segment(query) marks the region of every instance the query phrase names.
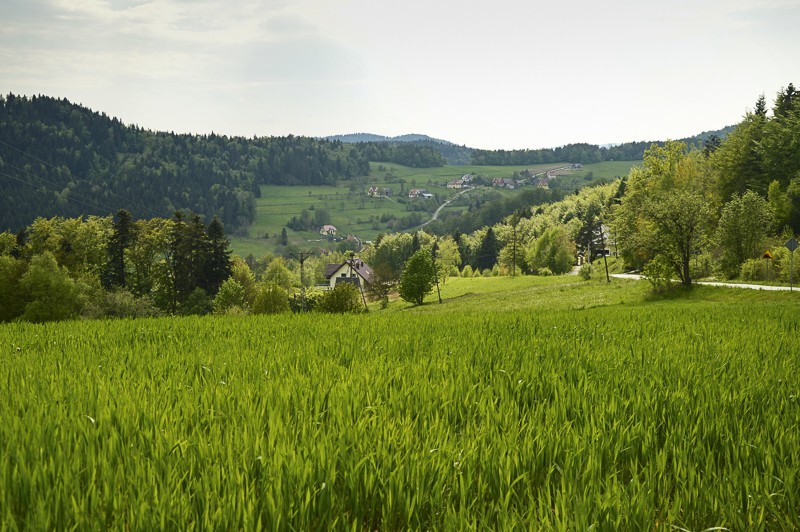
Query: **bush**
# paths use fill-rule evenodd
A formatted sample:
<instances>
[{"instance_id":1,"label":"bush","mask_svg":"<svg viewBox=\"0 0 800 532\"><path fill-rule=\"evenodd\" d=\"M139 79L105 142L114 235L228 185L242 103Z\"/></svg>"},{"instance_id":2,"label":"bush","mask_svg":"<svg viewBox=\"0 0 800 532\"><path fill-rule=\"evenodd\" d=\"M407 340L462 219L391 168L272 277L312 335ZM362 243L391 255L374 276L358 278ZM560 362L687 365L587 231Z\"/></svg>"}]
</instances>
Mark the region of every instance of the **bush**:
<instances>
[{"instance_id":1,"label":"bush","mask_svg":"<svg viewBox=\"0 0 800 532\"><path fill-rule=\"evenodd\" d=\"M274 282L265 282L259 286L257 292L252 308L252 314L276 314L290 311L288 294L281 286Z\"/></svg>"},{"instance_id":2,"label":"bush","mask_svg":"<svg viewBox=\"0 0 800 532\"><path fill-rule=\"evenodd\" d=\"M152 298L148 296L144 296L137 298L131 293L123 288L112 292L104 292L98 300L88 303L84 309L83 316L91 319L108 318L130 318L153 317L159 316L163 313L156 307Z\"/></svg>"},{"instance_id":3,"label":"bush","mask_svg":"<svg viewBox=\"0 0 800 532\"><path fill-rule=\"evenodd\" d=\"M232 277L223 282L214 301L214 312L218 314L226 314L228 310L237 307L241 310L247 307L245 299L245 288L237 281Z\"/></svg>"},{"instance_id":4,"label":"bush","mask_svg":"<svg viewBox=\"0 0 800 532\"><path fill-rule=\"evenodd\" d=\"M464 278L469 278L473 277L473 272L474 274L472 267L469 265L465 265L463 269L462 268L461 276Z\"/></svg>"},{"instance_id":5,"label":"bush","mask_svg":"<svg viewBox=\"0 0 800 532\"><path fill-rule=\"evenodd\" d=\"M591 263L586 262L579 268L579 274L581 278L588 281L591 277L592 272L592 268Z\"/></svg>"},{"instance_id":6,"label":"bush","mask_svg":"<svg viewBox=\"0 0 800 532\"><path fill-rule=\"evenodd\" d=\"M191 293L187 299L181 306L179 310L181 315L205 315L211 313L214 309L214 301L203 289L198 287Z\"/></svg>"},{"instance_id":7,"label":"bush","mask_svg":"<svg viewBox=\"0 0 800 532\"><path fill-rule=\"evenodd\" d=\"M775 279L774 265L767 263L767 259L748 259L740 266L740 279L746 281L767 281Z\"/></svg>"},{"instance_id":8,"label":"bush","mask_svg":"<svg viewBox=\"0 0 800 532\"><path fill-rule=\"evenodd\" d=\"M360 290L355 285L348 282L340 282L331 290L325 293L317 305L318 310L329 313L360 313L364 311Z\"/></svg>"},{"instance_id":9,"label":"bush","mask_svg":"<svg viewBox=\"0 0 800 532\"><path fill-rule=\"evenodd\" d=\"M672 285L672 276L674 272L673 268L664 256L658 255L643 267L643 275L651 284L653 293L663 293L670 289Z\"/></svg>"},{"instance_id":10,"label":"bush","mask_svg":"<svg viewBox=\"0 0 800 532\"><path fill-rule=\"evenodd\" d=\"M714 270L714 263L712 255L708 252L700 253L690 260L690 274L693 279L700 279L710 277Z\"/></svg>"}]
</instances>

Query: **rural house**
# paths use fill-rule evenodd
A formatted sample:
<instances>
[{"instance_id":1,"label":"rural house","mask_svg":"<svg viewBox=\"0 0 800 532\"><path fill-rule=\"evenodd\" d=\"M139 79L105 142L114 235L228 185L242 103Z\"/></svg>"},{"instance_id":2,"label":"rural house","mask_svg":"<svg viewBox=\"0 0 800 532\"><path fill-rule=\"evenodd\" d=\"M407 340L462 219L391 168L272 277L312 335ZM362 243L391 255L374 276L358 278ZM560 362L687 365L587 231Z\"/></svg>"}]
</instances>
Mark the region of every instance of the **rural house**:
<instances>
[{"instance_id":1,"label":"rural house","mask_svg":"<svg viewBox=\"0 0 800 532\"><path fill-rule=\"evenodd\" d=\"M408 196L410 198L416 198L420 197L428 199L435 197L433 194L424 189L410 189Z\"/></svg>"},{"instance_id":2,"label":"rural house","mask_svg":"<svg viewBox=\"0 0 800 532\"><path fill-rule=\"evenodd\" d=\"M323 235L330 236L335 236L337 232L337 228L335 226L328 224L326 224L320 228L319 233Z\"/></svg>"},{"instance_id":3,"label":"rural house","mask_svg":"<svg viewBox=\"0 0 800 532\"><path fill-rule=\"evenodd\" d=\"M329 288L334 288L337 283L344 282L352 283L359 287L364 287L372 282L374 275L373 270L361 259L356 256L341 263L333 264L327 264L325 272L325 276L329 283Z\"/></svg>"}]
</instances>

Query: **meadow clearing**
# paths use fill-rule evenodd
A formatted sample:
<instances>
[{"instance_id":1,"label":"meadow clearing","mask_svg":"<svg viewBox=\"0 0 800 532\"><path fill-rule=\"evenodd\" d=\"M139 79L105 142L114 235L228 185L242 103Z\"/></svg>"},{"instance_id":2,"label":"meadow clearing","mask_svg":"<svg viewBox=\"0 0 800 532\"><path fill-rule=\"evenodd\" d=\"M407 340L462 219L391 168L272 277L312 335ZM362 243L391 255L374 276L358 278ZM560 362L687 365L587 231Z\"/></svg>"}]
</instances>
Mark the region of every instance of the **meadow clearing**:
<instances>
[{"instance_id":1,"label":"meadow clearing","mask_svg":"<svg viewBox=\"0 0 800 532\"><path fill-rule=\"evenodd\" d=\"M258 258L274 250L278 242L278 236L291 218L300 215L303 209L324 209L330 214L330 222L337 227L340 235L356 234L362 241L373 240L380 232L392 232L387 228L386 217L402 218L413 212L405 203L397 202L413 188L424 188L444 201L459 191L446 188L446 183L468 173L489 177L511 178L513 173L528 169L532 172L554 167L560 164L516 166L446 166L435 168L416 169L392 163L371 163L372 171L371 176L348 181L341 181L335 186L262 186L262 197L256 200L256 217L246 236L234 234L231 239L233 251L243 257L251 254ZM573 190L601 179L610 179L626 175L637 162L620 161L584 165L582 169L557 178L563 187ZM302 248L334 246L318 233L316 229L307 231L286 230L289 244ZM366 192L370 186L393 189L393 196L376 198L367 197ZM477 190L468 194L490 193L510 197L524 189L508 190L488 188L482 191ZM465 210L467 204L466 199L444 208L443 213ZM419 212L423 221L430 219L430 213L423 210ZM434 210L439 203L429 203L430 210ZM414 202L419 206L421 200Z\"/></svg>"},{"instance_id":2,"label":"meadow clearing","mask_svg":"<svg viewBox=\"0 0 800 532\"><path fill-rule=\"evenodd\" d=\"M583 281L576 277L449 279L443 289L444 303L412 308L397 300L388 310L359 315L224 316L0 325L3 363L0 368L0 529L332 529L500 529L519 528L588 529L794 529L800 526L800 395L797 294L699 287L683 298L652 298L644 283Z\"/></svg>"}]
</instances>

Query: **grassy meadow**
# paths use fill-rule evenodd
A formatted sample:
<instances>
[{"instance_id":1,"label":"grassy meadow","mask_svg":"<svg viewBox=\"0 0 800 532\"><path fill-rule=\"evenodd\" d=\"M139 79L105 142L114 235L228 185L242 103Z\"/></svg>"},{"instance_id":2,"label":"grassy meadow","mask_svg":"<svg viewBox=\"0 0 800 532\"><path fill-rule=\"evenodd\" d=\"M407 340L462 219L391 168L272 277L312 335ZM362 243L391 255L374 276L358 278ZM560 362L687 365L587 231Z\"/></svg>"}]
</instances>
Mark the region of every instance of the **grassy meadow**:
<instances>
[{"instance_id":1,"label":"grassy meadow","mask_svg":"<svg viewBox=\"0 0 800 532\"><path fill-rule=\"evenodd\" d=\"M398 300L388 310L353 316L319 315L179 318L0 325L4 365L0 366L0 528L5 529L390 529L702 530L707 528L788 530L800 528L800 345L797 340L800 294L699 287L686 297L651 298L644 282L522 277L449 279L441 291L446 303L412 308Z\"/></svg>"},{"instance_id":2,"label":"grassy meadow","mask_svg":"<svg viewBox=\"0 0 800 532\"><path fill-rule=\"evenodd\" d=\"M436 168L417 169L390 163L373 163L371 176L340 183L336 186L262 186L262 198L257 199L256 218L248 230L248 236L232 236L232 250L243 257L251 254L258 257L275 250L282 229L293 216L299 216L303 209L322 208L329 212L332 222L342 235L355 234L363 241L372 240L381 232L388 232L387 224L380 219L386 214L401 218L411 213L405 204L397 202L398 197L406 195L411 188L425 188L442 201L453 196L457 191L447 188L446 183L468 173L494 178L511 178L512 174L526 169L535 172L559 166L558 164L519 166L447 166ZM626 175L635 162L608 162L586 165L582 169L556 179L570 189L578 188L598 179L609 179ZM289 243L301 248L334 246L316 232L287 230ZM365 192L371 185L394 190L391 198L369 198ZM445 208L443 212L465 209L464 203L456 203ZM520 191L492 189L496 194L513 195ZM422 218L428 220L431 215L421 211ZM439 204L429 203L432 209ZM477 191L468 194L481 193Z\"/></svg>"}]
</instances>

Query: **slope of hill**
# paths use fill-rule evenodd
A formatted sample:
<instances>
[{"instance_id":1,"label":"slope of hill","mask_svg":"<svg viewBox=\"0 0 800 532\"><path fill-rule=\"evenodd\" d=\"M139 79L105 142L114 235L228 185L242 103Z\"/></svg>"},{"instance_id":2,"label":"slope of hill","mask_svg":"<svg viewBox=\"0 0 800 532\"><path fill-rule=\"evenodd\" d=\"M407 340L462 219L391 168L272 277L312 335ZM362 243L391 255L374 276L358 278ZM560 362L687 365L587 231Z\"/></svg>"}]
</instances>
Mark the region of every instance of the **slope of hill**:
<instances>
[{"instance_id":1,"label":"slope of hill","mask_svg":"<svg viewBox=\"0 0 800 532\"><path fill-rule=\"evenodd\" d=\"M0 229L19 230L38 217L96 215L108 215L121 208L129 209L135 217L170 217L176 209L189 209L202 214L209 220L216 214L230 230L248 224L254 217L254 202L262 184L305 185L333 184L337 180L370 173L368 161L359 151L339 143L294 136L250 139L215 135L182 135L144 130L67 101L48 97L21 97L11 94L0 98Z\"/></svg>"}]
</instances>

